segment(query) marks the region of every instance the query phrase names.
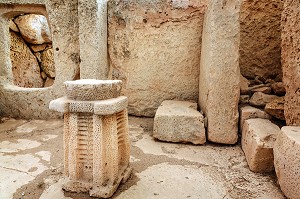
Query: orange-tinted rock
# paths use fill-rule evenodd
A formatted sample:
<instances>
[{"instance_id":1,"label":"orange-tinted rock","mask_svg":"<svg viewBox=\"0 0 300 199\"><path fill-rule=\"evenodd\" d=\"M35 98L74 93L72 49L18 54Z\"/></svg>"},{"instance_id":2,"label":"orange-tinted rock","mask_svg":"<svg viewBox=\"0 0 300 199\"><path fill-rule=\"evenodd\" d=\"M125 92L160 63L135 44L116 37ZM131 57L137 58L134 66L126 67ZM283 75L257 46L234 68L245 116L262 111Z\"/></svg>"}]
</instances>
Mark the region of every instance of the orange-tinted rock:
<instances>
[{"instance_id":1,"label":"orange-tinted rock","mask_svg":"<svg viewBox=\"0 0 300 199\"><path fill-rule=\"evenodd\" d=\"M294 126L300 126L300 58L299 60L300 55L299 51L300 47L300 22L299 24L300 18L299 12L300 6L300 1L285 0L284 9L282 16L282 55L283 77L283 81L285 85L286 92L285 99L285 117L287 125Z\"/></svg>"}]
</instances>

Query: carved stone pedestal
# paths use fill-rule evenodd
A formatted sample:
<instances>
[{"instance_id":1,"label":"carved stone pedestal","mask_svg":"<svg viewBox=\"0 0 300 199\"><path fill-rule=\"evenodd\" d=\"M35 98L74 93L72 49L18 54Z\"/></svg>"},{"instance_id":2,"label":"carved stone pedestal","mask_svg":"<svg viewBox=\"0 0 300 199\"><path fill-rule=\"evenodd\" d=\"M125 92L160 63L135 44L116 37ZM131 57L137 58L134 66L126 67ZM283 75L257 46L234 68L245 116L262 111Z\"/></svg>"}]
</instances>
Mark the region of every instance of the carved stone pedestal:
<instances>
[{"instance_id":1,"label":"carved stone pedestal","mask_svg":"<svg viewBox=\"0 0 300 199\"><path fill-rule=\"evenodd\" d=\"M127 96L120 96L121 85L121 81L117 80L77 80L65 82L67 97L60 98L52 101L49 105L50 109L64 113L64 163L65 173L69 178L69 182L63 185L63 190L74 192L89 192L90 196L105 198L111 197L118 187L121 182L126 182L132 172L129 165L130 151L130 145L128 131Z\"/></svg>"}]
</instances>

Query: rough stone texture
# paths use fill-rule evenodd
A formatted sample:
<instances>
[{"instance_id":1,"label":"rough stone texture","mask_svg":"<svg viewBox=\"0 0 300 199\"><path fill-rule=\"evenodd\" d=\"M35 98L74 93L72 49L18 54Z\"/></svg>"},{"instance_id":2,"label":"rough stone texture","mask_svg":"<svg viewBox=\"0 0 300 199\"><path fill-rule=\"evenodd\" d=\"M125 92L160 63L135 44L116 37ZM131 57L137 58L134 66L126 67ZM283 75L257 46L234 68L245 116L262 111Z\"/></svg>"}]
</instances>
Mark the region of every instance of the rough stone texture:
<instances>
[{"instance_id":1,"label":"rough stone texture","mask_svg":"<svg viewBox=\"0 0 300 199\"><path fill-rule=\"evenodd\" d=\"M275 100L271 102L266 104L265 109L266 112L272 116L276 118L281 120L285 120L284 111L284 105L285 101L284 97L282 97L280 98Z\"/></svg>"},{"instance_id":2,"label":"rough stone texture","mask_svg":"<svg viewBox=\"0 0 300 199\"><path fill-rule=\"evenodd\" d=\"M47 119L60 116L62 115L49 110L48 106L50 101L64 95L63 82L69 80L73 80L78 72L79 66L79 61L78 22L77 23L78 15L78 6L77 1L73 0L62 1L58 0L26 0L26 2L22 0L2 0L0 6L0 91L0 111L2 115L11 117L34 118L47 118ZM15 87L13 83L12 67L10 59L10 45L9 20L19 15L21 13L32 13L41 14L48 17L49 24L51 24L51 29L54 53L54 59L56 71L56 76L54 85L51 87L35 89Z\"/></svg>"},{"instance_id":3,"label":"rough stone texture","mask_svg":"<svg viewBox=\"0 0 300 199\"><path fill-rule=\"evenodd\" d=\"M280 99L280 97L275 95L271 95L265 94L261 92L255 92L252 96L249 102L250 104L251 105L259 107L264 107L266 104L271 102L277 99Z\"/></svg>"},{"instance_id":4,"label":"rough stone texture","mask_svg":"<svg viewBox=\"0 0 300 199\"><path fill-rule=\"evenodd\" d=\"M50 102L49 108L64 113L64 173L70 180L63 185L63 190L80 193L81 192L88 192L91 196L101 198L108 198L112 196L121 182L126 182L132 172L129 164L130 154L130 143L128 131L128 124L127 103L121 107L116 98L108 99L107 93L119 93L121 81L97 80L77 80L75 81L69 81L65 83L67 90L67 96L68 98L72 90L82 96L76 98L80 100L87 100L94 99L97 101L78 101L67 98L59 98ZM106 102L113 101L105 106L96 106L97 103L104 103ZM109 109L119 110L112 113L106 111ZM99 92L105 95L99 99ZM111 85L119 83L119 87ZM114 108L109 107L120 107L122 109ZM127 97L122 96L127 101ZM103 93L100 91L103 87ZM79 92L83 89L84 92ZM88 92L89 88L92 91ZM89 94L87 99L87 93ZM102 100L103 98L108 100ZM122 98L118 96L113 96Z\"/></svg>"},{"instance_id":5,"label":"rough stone texture","mask_svg":"<svg viewBox=\"0 0 300 199\"><path fill-rule=\"evenodd\" d=\"M270 172L274 170L274 165L273 146L277 136L280 132L280 128L276 125L272 123L269 120L258 118L254 119L247 119L244 123L241 142L243 151L244 151L248 165L251 171L256 172Z\"/></svg>"},{"instance_id":6,"label":"rough stone texture","mask_svg":"<svg viewBox=\"0 0 300 199\"><path fill-rule=\"evenodd\" d=\"M287 125L292 126L300 126L300 66L299 52L300 44L300 37L299 33L300 29L300 24L298 23L300 20L299 10L300 8L300 2L298 1L286 0L284 6L284 10L282 16L282 54L283 76L283 81L285 85L286 90L285 103L285 116Z\"/></svg>"},{"instance_id":7,"label":"rough stone texture","mask_svg":"<svg viewBox=\"0 0 300 199\"><path fill-rule=\"evenodd\" d=\"M249 89L250 81L246 78L244 76L240 75L240 92L242 95L246 95L249 94Z\"/></svg>"},{"instance_id":8,"label":"rough stone texture","mask_svg":"<svg viewBox=\"0 0 300 199\"><path fill-rule=\"evenodd\" d=\"M11 42L10 51L10 57L12 66L13 80L14 84L17 86L31 88L39 88L43 86L43 81L40 75L40 68L36 58L32 53L29 48L24 41L21 36L14 32L10 31Z\"/></svg>"},{"instance_id":9,"label":"rough stone texture","mask_svg":"<svg viewBox=\"0 0 300 199\"><path fill-rule=\"evenodd\" d=\"M108 19L109 35L108 39L110 63L111 69L110 74L115 79L121 79L123 82L123 89L122 93L129 97L129 113L134 115L145 116L154 116L156 110L162 101L172 99L198 101L198 96L199 66L200 60L202 27L206 1L184 1L158 0L154 1L150 0L131 0L127 1L119 0L109 1L109 14Z\"/></svg>"},{"instance_id":10,"label":"rough stone texture","mask_svg":"<svg viewBox=\"0 0 300 199\"><path fill-rule=\"evenodd\" d=\"M34 52L39 52L45 50L48 44L40 44L36 45L32 44L34 45L29 45L30 49Z\"/></svg>"},{"instance_id":11,"label":"rough stone texture","mask_svg":"<svg viewBox=\"0 0 300 199\"><path fill-rule=\"evenodd\" d=\"M252 89L251 92L253 93L257 92L261 92L265 94L269 94L273 91L272 90L270 87L266 86L258 88L256 88Z\"/></svg>"},{"instance_id":12,"label":"rough stone texture","mask_svg":"<svg viewBox=\"0 0 300 199\"><path fill-rule=\"evenodd\" d=\"M239 104L248 104L250 99L250 96L248 95L240 95Z\"/></svg>"},{"instance_id":13,"label":"rough stone texture","mask_svg":"<svg viewBox=\"0 0 300 199\"><path fill-rule=\"evenodd\" d=\"M31 14L21 16L17 17L14 21L17 25L23 38L29 43L34 44L52 43L51 37L51 35L47 20L45 16L41 15Z\"/></svg>"},{"instance_id":14,"label":"rough stone texture","mask_svg":"<svg viewBox=\"0 0 300 199\"><path fill-rule=\"evenodd\" d=\"M283 96L287 93L286 92L285 87L283 82L276 82L272 84L271 83L271 87L273 91L276 95Z\"/></svg>"},{"instance_id":15,"label":"rough stone texture","mask_svg":"<svg viewBox=\"0 0 300 199\"><path fill-rule=\"evenodd\" d=\"M240 132L242 132L244 124L245 121L249 119L258 118L265 119L269 119L272 117L269 115L264 111L254 107L246 105L247 106L242 106L239 108L240 120L239 124Z\"/></svg>"},{"instance_id":16,"label":"rough stone texture","mask_svg":"<svg viewBox=\"0 0 300 199\"><path fill-rule=\"evenodd\" d=\"M82 79L107 79L109 70L108 65L107 40L107 0L78 0L79 24L79 34L80 50L81 54L80 59L80 75Z\"/></svg>"},{"instance_id":17,"label":"rough stone texture","mask_svg":"<svg viewBox=\"0 0 300 199\"><path fill-rule=\"evenodd\" d=\"M66 88L66 94L68 98L75 100L82 100L86 101L99 100L103 100L113 98L120 96L120 94L122 86L122 81L120 80L105 80L85 79L80 79L82 80L71 81L67 81L64 83Z\"/></svg>"},{"instance_id":18,"label":"rough stone texture","mask_svg":"<svg viewBox=\"0 0 300 199\"><path fill-rule=\"evenodd\" d=\"M288 198L293 199L298 199L300 195L300 169L299 164L300 166L300 156L299 158L300 150L300 127L286 126L281 129L281 133L278 136L274 146L274 163L275 169L280 187L283 192Z\"/></svg>"},{"instance_id":19,"label":"rough stone texture","mask_svg":"<svg viewBox=\"0 0 300 199\"><path fill-rule=\"evenodd\" d=\"M236 143L238 130L238 104L240 93L239 49L239 31L239 19L240 1L212 0L209 3L204 22L203 30L201 56L199 90L199 104L208 119L208 140L219 143L232 144Z\"/></svg>"},{"instance_id":20,"label":"rough stone texture","mask_svg":"<svg viewBox=\"0 0 300 199\"><path fill-rule=\"evenodd\" d=\"M51 48L46 50L42 52L41 53L41 67L45 73L46 73L48 77L55 78L56 75L55 66L54 60L53 49Z\"/></svg>"},{"instance_id":21,"label":"rough stone texture","mask_svg":"<svg viewBox=\"0 0 300 199\"><path fill-rule=\"evenodd\" d=\"M9 25L10 30L11 30L15 32L19 32L19 30L17 26L16 25L13 20L10 20Z\"/></svg>"},{"instance_id":22,"label":"rough stone texture","mask_svg":"<svg viewBox=\"0 0 300 199\"><path fill-rule=\"evenodd\" d=\"M51 78L47 77L45 82L44 87L49 87L53 85L55 80Z\"/></svg>"},{"instance_id":23,"label":"rough stone texture","mask_svg":"<svg viewBox=\"0 0 300 199\"><path fill-rule=\"evenodd\" d=\"M153 136L158 139L163 141L176 142L190 142L194 144L204 144L206 141L205 131L204 124L204 118L202 114L197 111L197 103L195 103L184 101L175 101L167 100L162 103L159 107L157 111L154 119Z\"/></svg>"},{"instance_id":24,"label":"rough stone texture","mask_svg":"<svg viewBox=\"0 0 300 199\"><path fill-rule=\"evenodd\" d=\"M255 79L255 76L260 76L266 78L274 78L282 73L281 64L281 37L280 39L281 31L281 15L283 7L283 0L244 0L241 6L240 23L241 34L240 53L240 65L241 73L246 77Z\"/></svg>"}]
</instances>

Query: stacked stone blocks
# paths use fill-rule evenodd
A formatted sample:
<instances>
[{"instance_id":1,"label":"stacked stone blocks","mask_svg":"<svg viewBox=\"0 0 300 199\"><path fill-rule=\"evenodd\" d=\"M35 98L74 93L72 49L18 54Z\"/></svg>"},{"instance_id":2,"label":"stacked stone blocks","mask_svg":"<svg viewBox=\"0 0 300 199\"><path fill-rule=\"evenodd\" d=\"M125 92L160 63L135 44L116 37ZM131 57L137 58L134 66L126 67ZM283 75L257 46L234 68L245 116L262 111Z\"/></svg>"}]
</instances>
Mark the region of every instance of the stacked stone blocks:
<instances>
[{"instance_id":1,"label":"stacked stone blocks","mask_svg":"<svg viewBox=\"0 0 300 199\"><path fill-rule=\"evenodd\" d=\"M128 131L127 97L120 96L121 84L120 80L79 80L75 81L69 81L65 82L67 97L60 98L50 102L50 109L64 113L64 157L65 175L69 177L69 181L62 188L72 192L89 192L90 196L105 198L111 197L121 182L127 180L130 175L131 171L129 164L130 150Z\"/></svg>"}]
</instances>

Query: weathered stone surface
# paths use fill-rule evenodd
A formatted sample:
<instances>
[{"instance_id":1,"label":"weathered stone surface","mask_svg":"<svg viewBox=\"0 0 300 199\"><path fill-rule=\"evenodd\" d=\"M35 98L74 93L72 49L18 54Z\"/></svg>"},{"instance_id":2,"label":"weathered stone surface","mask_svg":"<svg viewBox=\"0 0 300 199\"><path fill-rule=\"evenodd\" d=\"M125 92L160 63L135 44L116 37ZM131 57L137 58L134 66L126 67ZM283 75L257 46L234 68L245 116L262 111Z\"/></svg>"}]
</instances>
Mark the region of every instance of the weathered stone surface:
<instances>
[{"instance_id":1,"label":"weathered stone surface","mask_svg":"<svg viewBox=\"0 0 300 199\"><path fill-rule=\"evenodd\" d=\"M249 89L250 81L246 78L244 76L240 75L240 93L243 95L249 94Z\"/></svg>"},{"instance_id":2,"label":"weathered stone surface","mask_svg":"<svg viewBox=\"0 0 300 199\"><path fill-rule=\"evenodd\" d=\"M16 18L14 21L17 25L23 38L24 38L26 42L33 44L39 44L48 43L52 42L50 30L48 26L48 23L46 17L42 15L30 14L26 14L28 15L23 15Z\"/></svg>"},{"instance_id":3,"label":"weathered stone surface","mask_svg":"<svg viewBox=\"0 0 300 199\"><path fill-rule=\"evenodd\" d=\"M10 30L14 31L15 32L19 32L19 30L17 26L16 25L13 20L10 20L9 22L9 26Z\"/></svg>"},{"instance_id":4,"label":"weathered stone surface","mask_svg":"<svg viewBox=\"0 0 300 199\"><path fill-rule=\"evenodd\" d=\"M107 79L109 70L108 64L107 33L107 0L78 0L79 35L80 51L81 52L80 61L80 75L82 79Z\"/></svg>"},{"instance_id":5,"label":"weathered stone surface","mask_svg":"<svg viewBox=\"0 0 300 199\"><path fill-rule=\"evenodd\" d=\"M120 80L106 80L86 79L79 79L81 80L71 81L67 81L64 83L66 88L66 94L68 98L75 100L82 100L87 101L102 100L119 97L121 92L122 85L122 81Z\"/></svg>"},{"instance_id":6,"label":"weathered stone surface","mask_svg":"<svg viewBox=\"0 0 300 199\"><path fill-rule=\"evenodd\" d=\"M266 86L258 88L256 88L252 89L251 92L253 93L257 92L261 92L265 94L270 94L272 90L270 87Z\"/></svg>"},{"instance_id":7,"label":"weathered stone surface","mask_svg":"<svg viewBox=\"0 0 300 199\"><path fill-rule=\"evenodd\" d=\"M29 45L30 49L34 52L37 52L45 50L48 44L38 44L36 45L32 44L34 45Z\"/></svg>"},{"instance_id":8,"label":"weathered stone surface","mask_svg":"<svg viewBox=\"0 0 300 199\"><path fill-rule=\"evenodd\" d=\"M259 107L263 107L268 103L273 101L277 99L280 99L280 97L275 95L271 95L265 94L261 92L257 92L253 94L249 102L250 104L251 105Z\"/></svg>"},{"instance_id":9,"label":"weathered stone surface","mask_svg":"<svg viewBox=\"0 0 300 199\"><path fill-rule=\"evenodd\" d=\"M132 0L128 1L118 0L109 1L109 14L108 19L109 35L108 39L109 49L110 65L112 68L111 74L113 78L122 80L123 84L123 89L122 93L129 98L129 114L141 116L154 116L156 110L162 101L170 99L198 101L199 70L201 47L202 26L204 14L206 7L204 0L197 1L183 1L173 4L171 0L158 1L144 0ZM188 7L184 6L188 2Z\"/></svg>"},{"instance_id":10,"label":"weathered stone surface","mask_svg":"<svg viewBox=\"0 0 300 199\"><path fill-rule=\"evenodd\" d=\"M284 105L285 101L284 97L282 97L280 98L275 100L271 102L266 104L265 109L266 112L272 116L276 118L281 120L285 120L284 111Z\"/></svg>"},{"instance_id":11,"label":"weathered stone surface","mask_svg":"<svg viewBox=\"0 0 300 199\"><path fill-rule=\"evenodd\" d=\"M250 119L246 120L243 127L242 136L242 148L245 154L247 162L251 171L256 172L271 172L274 168L273 146L277 136L280 132L280 128L276 125L272 123L269 120L258 118L254 119Z\"/></svg>"},{"instance_id":12,"label":"weathered stone surface","mask_svg":"<svg viewBox=\"0 0 300 199\"><path fill-rule=\"evenodd\" d=\"M299 13L300 5L299 1L286 0L284 6L284 10L282 16L282 54L283 76L283 81L285 85L286 90L285 101L285 116L287 125L294 126L300 126L300 66L299 52L300 44L300 37L299 33L300 29L300 17Z\"/></svg>"},{"instance_id":13,"label":"weathered stone surface","mask_svg":"<svg viewBox=\"0 0 300 199\"><path fill-rule=\"evenodd\" d=\"M249 119L258 118L265 119L269 119L272 117L269 115L264 111L254 107L250 106L242 106L239 108L240 120L240 131L241 133L244 125L244 122Z\"/></svg>"},{"instance_id":14,"label":"weathered stone surface","mask_svg":"<svg viewBox=\"0 0 300 199\"><path fill-rule=\"evenodd\" d=\"M51 78L47 77L45 82L44 87L49 87L53 85L55 80Z\"/></svg>"},{"instance_id":15,"label":"weathered stone surface","mask_svg":"<svg viewBox=\"0 0 300 199\"><path fill-rule=\"evenodd\" d=\"M275 78L278 74L282 73L281 64L281 37L280 39L281 31L281 15L283 7L283 0L244 0L241 7L240 27L241 31L240 56L240 63L241 73L246 77L256 78L254 76L260 76L266 78Z\"/></svg>"},{"instance_id":16,"label":"weathered stone surface","mask_svg":"<svg viewBox=\"0 0 300 199\"><path fill-rule=\"evenodd\" d=\"M250 99L250 96L248 95L240 95L239 104L248 104Z\"/></svg>"},{"instance_id":17,"label":"weathered stone surface","mask_svg":"<svg viewBox=\"0 0 300 199\"><path fill-rule=\"evenodd\" d=\"M130 157L130 143L128 129L127 97L123 96L117 97L107 93L118 93L121 89L121 80L93 80L81 79L83 80L69 81L65 82L67 90L67 96L50 102L49 108L64 113L64 173L68 178L68 182L64 183L62 188L67 191L79 193L86 192L91 196L99 198L110 198L117 189L121 182L125 183L131 174L131 168L129 163ZM78 97L70 99L69 93L77 92ZM85 101L92 99L96 101Z\"/></svg>"},{"instance_id":18,"label":"weathered stone surface","mask_svg":"<svg viewBox=\"0 0 300 199\"><path fill-rule=\"evenodd\" d=\"M46 73L48 77L55 78L56 74L55 66L54 61L53 53L53 49L48 49L42 52L41 53L41 67L45 73Z\"/></svg>"},{"instance_id":19,"label":"weathered stone surface","mask_svg":"<svg viewBox=\"0 0 300 199\"><path fill-rule=\"evenodd\" d=\"M50 101L63 95L64 91L63 82L74 79L79 70L79 59L80 53L79 49L78 28L78 1L44 0L46 1L36 0L21 1L9 0L0 3L0 76L0 111L2 116L28 118L48 118L46 119L61 117L61 114L49 110L48 106ZM54 47L55 63L57 75L55 79L55 83L52 87L31 89L13 86L13 81L12 68L10 60L10 53L9 20L18 16L21 13L41 13L49 19L49 24L51 24L51 30Z\"/></svg>"},{"instance_id":20,"label":"weathered stone surface","mask_svg":"<svg viewBox=\"0 0 300 199\"><path fill-rule=\"evenodd\" d=\"M239 43L240 39L239 34L240 33L239 26L240 1L212 0L214 1L208 1L208 9L205 15L203 30L200 68L199 91L199 104L208 119L208 140L219 143L232 144L237 143L238 123L238 105L240 93L239 49Z\"/></svg>"},{"instance_id":21,"label":"weathered stone surface","mask_svg":"<svg viewBox=\"0 0 300 199\"><path fill-rule=\"evenodd\" d=\"M13 79L14 84L21 87L34 88L39 88L43 86L43 82L41 77L40 74L40 69L37 61L35 57L32 53L29 48L24 41L21 36L16 33L12 31L10 31L11 42L10 51L10 57L12 65Z\"/></svg>"},{"instance_id":22,"label":"weathered stone surface","mask_svg":"<svg viewBox=\"0 0 300 199\"><path fill-rule=\"evenodd\" d=\"M197 111L197 103L195 103L184 101L175 101L167 100L162 103L159 107L156 113L154 120L153 136L158 139L163 141L176 142L190 142L194 144L204 144L206 140L204 124L204 118L202 114Z\"/></svg>"},{"instance_id":23,"label":"weathered stone surface","mask_svg":"<svg viewBox=\"0 0 300 199\"><path fill-rule=\"evenodd\" d=\"M283 96L287 93L286 92L285 87L283 82L276 82L272 84L271 83L271 87L273 91L276 95Z\"/></svg>"},{"instance_id":24,"label":"weathered stone surface","mask_svg":"<svg viewBox=\"0 0 300 199\"><path fill-rule=\"evenodd\" d=\"M287 198L294 199L298 199L300 195L300 166L299 168L300 162L300 156L299 158L300 150L300 127L285 126L281 130L281 132L278 136L274 146L274 163L275 169L280 187L283 192Z\"/></svg>"}]
</instances>

